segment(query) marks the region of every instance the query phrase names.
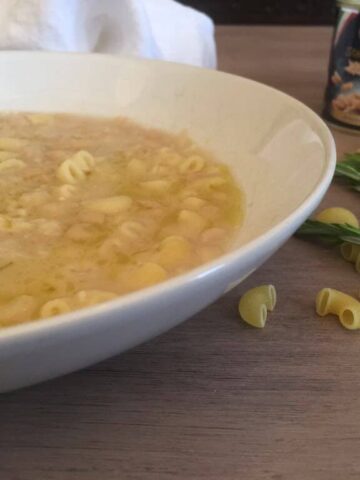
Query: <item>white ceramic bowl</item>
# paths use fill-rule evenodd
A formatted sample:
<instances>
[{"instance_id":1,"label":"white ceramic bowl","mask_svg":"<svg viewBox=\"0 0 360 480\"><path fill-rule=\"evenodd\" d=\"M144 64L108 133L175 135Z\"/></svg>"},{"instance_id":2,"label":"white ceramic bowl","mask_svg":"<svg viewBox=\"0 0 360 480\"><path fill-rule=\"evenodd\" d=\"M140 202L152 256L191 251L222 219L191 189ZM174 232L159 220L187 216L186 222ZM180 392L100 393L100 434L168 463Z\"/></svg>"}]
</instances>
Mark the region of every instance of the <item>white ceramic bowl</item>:
<instances>
[{"instance_id":1,"label":"white ceramic bowl","mask_svg":"<svg viewBox=\"0 0 360 480\"><path fill-rule=\"evenodd\" d=\"M236 76L176 64L131 59L113 56L11 52L2 52L0 56L0 110L66 112L112 116L122 114L147 125L176 132L186 128L194 139L214 152L220 160L228 164L239 181L246 195L247 215L232 251L218 259L164 283L123 297L111 302L53 318L0 330L0 391L6 391L32 384L82 368L128 349L171 328L206 306L249 275L283 244L316 207L329 186L335 166L335 150L333 138L323 121L307 107L289 96L261 84Z\"/></svg>"}]
</instances>

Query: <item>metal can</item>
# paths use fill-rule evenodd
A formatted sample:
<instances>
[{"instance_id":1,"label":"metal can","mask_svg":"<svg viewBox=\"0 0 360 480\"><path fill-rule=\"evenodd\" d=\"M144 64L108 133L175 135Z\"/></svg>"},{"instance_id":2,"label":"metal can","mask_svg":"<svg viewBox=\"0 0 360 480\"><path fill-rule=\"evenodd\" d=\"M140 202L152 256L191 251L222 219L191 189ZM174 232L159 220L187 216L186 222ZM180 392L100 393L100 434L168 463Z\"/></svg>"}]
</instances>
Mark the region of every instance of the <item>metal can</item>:
<instances>
[{"instance_id":1,"label":"metal can","mask_svg":"<svg viewBox=\"0 0 360 480\"><path fill-rule=\"evenodd\" d=\"M337 0L337 18L334 32L329 64L328 81L325 96L325 104L323 114L324 118L334 125L360 133L360 0Z\"/></svg>"}]
</instances>

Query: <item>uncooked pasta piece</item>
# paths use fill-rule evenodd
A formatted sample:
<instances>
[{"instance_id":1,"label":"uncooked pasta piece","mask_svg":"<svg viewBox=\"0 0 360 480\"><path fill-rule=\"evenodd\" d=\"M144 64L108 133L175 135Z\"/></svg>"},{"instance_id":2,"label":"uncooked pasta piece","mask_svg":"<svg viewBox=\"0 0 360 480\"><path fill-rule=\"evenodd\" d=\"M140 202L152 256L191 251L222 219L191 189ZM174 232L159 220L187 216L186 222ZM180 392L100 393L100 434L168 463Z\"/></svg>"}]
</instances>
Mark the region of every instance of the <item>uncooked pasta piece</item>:
<instances>
[{"instance_id":1,"label":"uncooked pasta piece","mask_svg":"<svg viewBox=\"0 0 360 480\"><path fill-rule=\"evenodd\" d=\"M347 224L355 227L359 227L359 222L356 216L349 210L344 208L338 207L333 207L320 211L315 217L316 220L326 223Z\"/></svg>"},{"instance_id":2,"label":"uncooked pasta piece","mask_svg":"<svg viewBox=\"0 0 360 480\"><path fill-rule=\"evenodd\" d=\"M316 298L316 311L318 315L323 316L330 314L338 316L339 320L344 327L351 330L356 330L360 328L360 302L355 298L340 291L330 288L323 288L318 294Z\"/></svg>"},{"instance_id":3,"label":"uncooked pasta piece","mask_svg":"<svg viewBox=\"0 0 360 480\"><path fill-rule=\"evenodd\" d=\"M256 287L249 290L241 297L239 304L239 313L242 319L251 326L259 328L264 328L267 320L267 312L271 311L275 308L277 297L275 287L272 285L261 285L263 286Z\"/></svg>"}]
</instances>

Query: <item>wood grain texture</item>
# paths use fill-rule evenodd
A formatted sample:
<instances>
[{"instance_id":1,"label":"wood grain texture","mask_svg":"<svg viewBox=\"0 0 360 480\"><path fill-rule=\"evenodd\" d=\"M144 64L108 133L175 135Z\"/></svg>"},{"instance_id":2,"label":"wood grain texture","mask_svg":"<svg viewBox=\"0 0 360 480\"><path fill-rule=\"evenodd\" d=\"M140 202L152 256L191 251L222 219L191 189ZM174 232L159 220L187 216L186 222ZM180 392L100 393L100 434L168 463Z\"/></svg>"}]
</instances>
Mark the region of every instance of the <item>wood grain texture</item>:
<instances>
[{"instance_id":1,"label":"wood grain texture","mask_svg":"<svg viewBox=\"0 0 360 480\"><path fill-rule=\"evenodd\" d=\"M244 283L184 324L149 343L83 371L32 388L0 396L0 480L197 480L358 480L360 476L360 333L345 331L333 318L319 319L314 312L314 296L322 286L332 286L356 295L359 290L359 275L334 252L297 239L291 239L281 250ZM225 27L217 29L220 69L258 79L290 93L319 111L321 107L331 31L327 28L260 28ZM277 308L263 331L256 330L238 322L237 303L242 292L250 287L272 281L277 287L279 299ZM342 187L332 186L322 206L339 205L351 208L360 216L359 198ZM339 152L360 147L360 137L335 133Z\"/></svg>"}]
</instances>

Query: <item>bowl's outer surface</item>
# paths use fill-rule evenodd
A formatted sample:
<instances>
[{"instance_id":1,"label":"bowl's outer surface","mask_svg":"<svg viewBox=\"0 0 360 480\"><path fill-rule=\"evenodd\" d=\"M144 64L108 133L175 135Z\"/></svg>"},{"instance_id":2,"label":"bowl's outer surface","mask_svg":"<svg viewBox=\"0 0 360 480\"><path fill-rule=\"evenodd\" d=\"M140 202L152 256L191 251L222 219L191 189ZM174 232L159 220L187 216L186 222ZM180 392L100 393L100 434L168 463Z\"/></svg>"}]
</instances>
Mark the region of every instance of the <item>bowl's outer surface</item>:
<instances>
[{"instance_id":1,"label":"bowl's outer surface","mask_svg":"<svg viewBox=\"0 0 360 480\"><path fill-rule=\"evenodd\" d=\"M32 384L76 370L121 352L169 329L203 308L251 273L282 245L316 207L329 186L335 166L335 150L333 138L322 120L301 103L282 93L253 81L222 73L169 63L110 56L21 52L2 52L0 56L0 110L62 112L110 116L123 115L147 125L176 132L186 129L195 140L215 153L220 160L230 165L246 196L246 217L232 251L215 261L157 286L132 294L111 302L51 319L5 329L0 332L0 392Z\"/></svg>"}]
</instances>

